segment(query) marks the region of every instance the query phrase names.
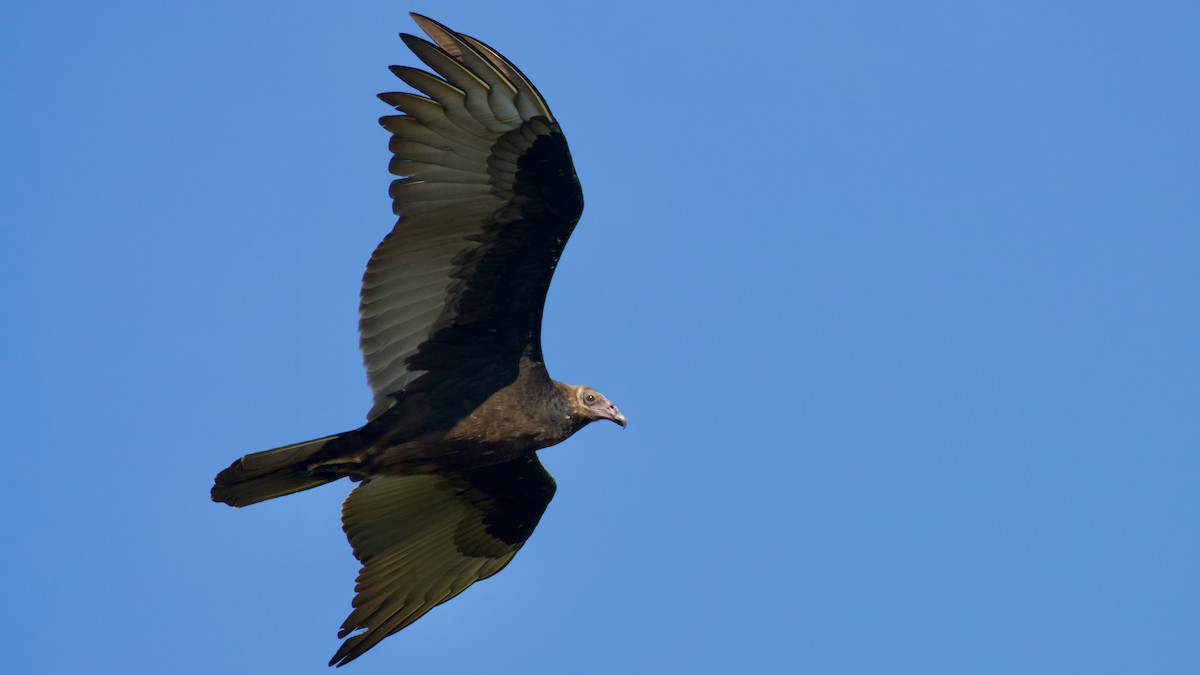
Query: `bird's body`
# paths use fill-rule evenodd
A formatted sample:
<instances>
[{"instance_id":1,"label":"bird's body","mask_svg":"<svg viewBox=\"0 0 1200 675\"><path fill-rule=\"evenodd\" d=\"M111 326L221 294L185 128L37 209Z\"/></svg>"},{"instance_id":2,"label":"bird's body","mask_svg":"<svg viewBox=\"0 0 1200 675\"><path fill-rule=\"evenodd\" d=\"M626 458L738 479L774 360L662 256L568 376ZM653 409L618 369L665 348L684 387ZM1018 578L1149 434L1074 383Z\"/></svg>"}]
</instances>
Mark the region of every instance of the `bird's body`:
<instances>
[{"instance_id":1,"label":"bird's body","mask_svg":"<svg viewBox=\"0 0 1200 675\"><path fill-rule=\"evenodd\" d=\"M379 96L404 114L382 118L381 124L392 133L391 192L399 222L373 253L362 282L359 340L375 402L362 428L249 455L217 474L212 499L240 507L346 478L361 482L343 505L343 527L362 566L353 610L338 637L347 638L330 664L344 665L442 602L504 567L532 532L554 493L554 481L537 460L536 451L563 441L592 421L604 418L625 426L625 417L598 391L551 380L544 364L540 341L542 310L553 271L583 208L582 195L562 133L540 94L518 69L487 45L414 14L434 44L405 34L401 38L437 74L395 65L392 72L423 94L392 93Z\"/></svg>"},{"instance_id":2,"label":"bird's body","mask_svg":"<svg viewBox=\"0 0 1200 675\"><path fill-rule=\"evenodd\" d=\"M326 447L312 460L314 470L335 469L344 475L363 476L390 474L399 475L474 468L515 460L526 454L561 442L588 423L559 393L565 385L551 380L543 367L532 365L519 371L517 380L496 392L480 404L438 407L422 392L405 392L395 405L360 429L342 435L338 442Z\"/></svg>"}]
</instances>

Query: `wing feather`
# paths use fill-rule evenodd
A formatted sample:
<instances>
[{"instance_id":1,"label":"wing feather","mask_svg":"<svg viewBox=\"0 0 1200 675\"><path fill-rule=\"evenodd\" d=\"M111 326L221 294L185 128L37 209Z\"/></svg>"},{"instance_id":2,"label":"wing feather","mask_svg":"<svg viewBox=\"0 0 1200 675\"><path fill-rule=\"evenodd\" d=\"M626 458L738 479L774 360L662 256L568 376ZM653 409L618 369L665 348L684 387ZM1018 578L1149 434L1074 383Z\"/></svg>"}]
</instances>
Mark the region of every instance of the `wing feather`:
<instances>
[{"instance_id":1,"label":"wing feather","mask_svg":"<svg viewBox=\"0 0 1200 675\"><path fill-rule=\"evenodd\" d=\"M456 57L449 55L437 46L414 36L402 35L402 38L418 57L462 92L462 104L479 126L487 130L486 138L490 138L497 133L503 133L512 127L503 123L497 119L504 114L505 110L493 110L490 103L489 88L493 86L480 77L481 71L468 66Z\"/></svg>"},{"instance_id":2,"label":"wing feather","mask_svg":"<svg viewBox=\"0 0 1200 675\"><path fill-rule=\"evenodd\" d=\"M395 153L406 143L416 142L452 153L472 162L486 161L490 153L488 148L465 143L456 143L426 126L415 118L401 115L402 116L385 116L380 119L381 125L393 135L388 148Z\"/></svg>"},{"instance_id":3,"label":"wing feather","mask_svg":"<svg viewBox=\"0 0 1200 675\"><path fill-rule=\"evenodd\" d=\"M466 35L459 35L503 72L509 80L517 89L516 103L523 119L530 119L540 116L549 119L553 118L541 95L529 79L514 65L502 55L483 42Z\"/></svg>"}]
</instances>

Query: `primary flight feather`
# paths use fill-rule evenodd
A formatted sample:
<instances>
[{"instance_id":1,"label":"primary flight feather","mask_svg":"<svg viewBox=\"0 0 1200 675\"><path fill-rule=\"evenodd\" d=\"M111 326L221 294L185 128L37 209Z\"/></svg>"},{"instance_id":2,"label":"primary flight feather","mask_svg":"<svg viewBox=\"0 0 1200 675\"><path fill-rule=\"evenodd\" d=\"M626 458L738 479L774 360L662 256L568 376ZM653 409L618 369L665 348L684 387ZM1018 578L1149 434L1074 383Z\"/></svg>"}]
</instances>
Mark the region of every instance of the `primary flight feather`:
<instances>
[{"instance_id":1,"label":"primary flight feather","mask_svg":"<svg viewBox=\"0 0 1200 675\"><path fill-rule=\"evenodd\" d=\"M391 72L419 93L383 93L379 97L402 113L379 120L390 134L393 209L399 220L373 253L364 274L360 302L360 346L374 399L366 425L351 431L244 456L216 476L212 500L239 507L308 489L345 477L360 483L342 504L343 528L361 565L352 611L338 635L345 639L329 665L346 664L474 583L503 569L529 537L555 492L555 483L536 457L536 450L561 442L590 422L604 418L625 427L625 416L597 390L551 380L543 363L540 335L544 300L557 262L583 208L582 194L564 136L540 93L514 65L486 44L414 13L414 20L433 42L402 33L402 40L432 72L396 65Z\"/></svg>"}]
</instances>

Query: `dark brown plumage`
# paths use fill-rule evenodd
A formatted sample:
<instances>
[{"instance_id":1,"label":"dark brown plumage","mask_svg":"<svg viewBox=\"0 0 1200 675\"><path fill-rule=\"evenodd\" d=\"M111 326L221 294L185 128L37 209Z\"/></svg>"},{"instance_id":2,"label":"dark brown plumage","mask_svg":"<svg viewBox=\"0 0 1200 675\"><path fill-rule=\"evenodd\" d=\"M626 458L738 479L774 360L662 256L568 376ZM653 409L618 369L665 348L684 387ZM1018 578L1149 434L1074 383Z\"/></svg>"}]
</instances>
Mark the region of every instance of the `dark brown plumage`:
<instances>
[{"instance_id":1,"label":"dark brown plumage","mask_svg":"<svg viewBox=\"0 0 1200 675\"><path fill-rule=\"evenodd\" d=\"M366 425L356 430L245 456L217 475L211 498L238 507L315 487L345 477L360 482L343 504L343 527L361 567L352 611L338 636L346 639L329 664L342 666L474 583L501 570L528 539L556 489L534 452L564 440L592 421L604 418L625 426L625 417L594 389L555 382L545 370L540 340L543 306L554 269L583 208L582 195L564 136L539 93L517 68L485 44L416 14L412 17L434 42L403 34L401 39L436 74L397 65L391 71L421 94L389 93L379 96L403 114L381 118L381 124L392 133L390 171L400 177L390 187L398 223L373 254L364 275L360 309L360 341L374 402Z\"/></svg>"}]
</instances>

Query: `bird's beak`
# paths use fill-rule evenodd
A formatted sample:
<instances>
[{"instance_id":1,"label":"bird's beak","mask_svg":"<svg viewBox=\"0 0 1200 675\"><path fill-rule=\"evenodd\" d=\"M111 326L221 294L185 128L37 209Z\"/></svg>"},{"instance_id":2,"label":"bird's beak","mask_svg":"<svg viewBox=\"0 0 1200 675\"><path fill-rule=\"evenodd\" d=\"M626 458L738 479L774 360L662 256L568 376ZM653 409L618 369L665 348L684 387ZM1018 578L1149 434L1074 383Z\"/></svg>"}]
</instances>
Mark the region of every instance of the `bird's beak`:
<instances>
[{"instance_id":1,"label":"bird's beak","mask_svg":"<svg viewBox=\"0 0 1200 675\"><path fill-rule=\"evenodd\" d=\"M611 419L623 428L625 428L627 423L626 418L620 411L615 411Z\"/></svg>"}]
</instances>

